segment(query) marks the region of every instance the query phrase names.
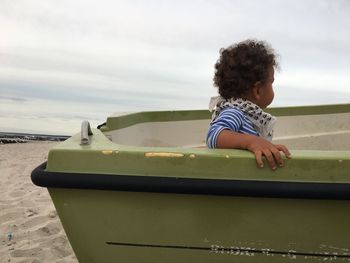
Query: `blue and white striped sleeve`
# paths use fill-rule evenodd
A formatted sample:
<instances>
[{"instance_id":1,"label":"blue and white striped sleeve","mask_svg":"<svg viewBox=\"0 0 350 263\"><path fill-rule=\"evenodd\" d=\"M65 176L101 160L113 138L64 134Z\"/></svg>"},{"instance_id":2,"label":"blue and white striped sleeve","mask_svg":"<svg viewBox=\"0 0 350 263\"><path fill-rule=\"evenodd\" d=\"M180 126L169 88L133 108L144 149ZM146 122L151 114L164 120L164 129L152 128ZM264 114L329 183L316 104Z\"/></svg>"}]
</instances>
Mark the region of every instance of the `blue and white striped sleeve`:
<instances>
[{"instance_id":1,"label":"blue and white striped sleeve","mask_svg":"<svg viewBox=\"0 0 350 263\"><path fill-rule=\"evenodd\" d=\"M216 148L216 146L217 138L221 131L225 129L232 130L230 131L238 132L241 128L243 124L244 120L244 116L242 112L236 108L228 107L220 112L219 116L210 124L210 126L209 130L207 134L206 143L209 148Z\"/></svg>"}]
</instances>

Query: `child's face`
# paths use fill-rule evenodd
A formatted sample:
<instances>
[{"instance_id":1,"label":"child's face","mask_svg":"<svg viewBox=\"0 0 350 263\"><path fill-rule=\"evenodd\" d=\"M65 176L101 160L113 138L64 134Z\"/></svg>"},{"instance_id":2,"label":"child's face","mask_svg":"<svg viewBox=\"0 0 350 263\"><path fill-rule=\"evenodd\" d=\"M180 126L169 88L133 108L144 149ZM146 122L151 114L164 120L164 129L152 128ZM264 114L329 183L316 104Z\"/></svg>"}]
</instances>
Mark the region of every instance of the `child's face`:
<instances>
[{"instance_id":1,"label":"child's face","mask_svg":"<svg viewBox=\"0 0 350 263\"><path fill-rule=\"evenodd\" d=\"M268 104L269 106L273 100L274 96L274 93L272 85L274 81L274 69L271 65L271 68L270 68L267 80L262 84L261 85L259 91L259 98L257 102L257 104L260 108L264 109L267 108Z\"/></svg>"}]
</instances>

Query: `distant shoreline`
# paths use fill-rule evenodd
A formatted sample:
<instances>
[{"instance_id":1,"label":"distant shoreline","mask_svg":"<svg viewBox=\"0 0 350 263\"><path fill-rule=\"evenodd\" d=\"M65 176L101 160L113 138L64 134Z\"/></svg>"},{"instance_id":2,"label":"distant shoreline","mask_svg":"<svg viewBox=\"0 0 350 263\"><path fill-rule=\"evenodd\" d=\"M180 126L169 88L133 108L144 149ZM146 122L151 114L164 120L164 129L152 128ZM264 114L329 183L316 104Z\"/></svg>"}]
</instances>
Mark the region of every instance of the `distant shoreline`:
<instances>
[{"instance_id":1,"label":"distant shoreline","mask_svg":"<svg viewBox=\"0 0 350 263\"><path fill-rule=\"evenodd\" d=\"M69 138L71 136L61 135L56 135L38 134L22 133L18 133L0 132L0 144L17 143L24 143L32 141L63 141Z\"/></svg>"}]
</instances>

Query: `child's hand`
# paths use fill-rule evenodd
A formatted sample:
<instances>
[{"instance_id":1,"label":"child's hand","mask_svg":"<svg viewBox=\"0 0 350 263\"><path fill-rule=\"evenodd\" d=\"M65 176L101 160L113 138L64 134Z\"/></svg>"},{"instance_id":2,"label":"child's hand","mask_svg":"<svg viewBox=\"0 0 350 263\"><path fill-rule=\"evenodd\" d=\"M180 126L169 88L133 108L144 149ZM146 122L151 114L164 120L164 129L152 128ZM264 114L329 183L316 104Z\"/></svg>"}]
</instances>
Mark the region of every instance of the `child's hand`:
<instances>
[{"instance_id":1,"label":"child's hand","mask_svg":"<svg viewBox=\"0 0 350 263\"><path fill-rule=\"evenodd\" d=\"M264 163L262 159L263 154L264 155L268 162L272 170L276 169L278 164L281 168L283 165L283 159L282 159L280 151L282 151L287 158L290 159L291 155L289 151L286 146L282 145L276 145L260 137L256 137L247 145L247 149L255 154L255 156L257 163L259 167L264 167Z\"/></svg>"},{"instance_id":2,"label":"child's hand","mask_svg":"<svg viewBox=\"0 0 350 263\"><path fill-rule=\"evenodd\" d=\"M263 138L253 135L247 134L243 134L226 130L220 132L217 138L217 148L224 148L245 149L250 151L254 153L257 163L259 167L263 167L264 165L262 158L263 154L265 156L271 168L274 170L278 167L276 165L283 166L283 161L280 152L281 150L287 158L291 158L290 152L288 150L284 145L275 145Z\"/></svg>"}]
</instances>

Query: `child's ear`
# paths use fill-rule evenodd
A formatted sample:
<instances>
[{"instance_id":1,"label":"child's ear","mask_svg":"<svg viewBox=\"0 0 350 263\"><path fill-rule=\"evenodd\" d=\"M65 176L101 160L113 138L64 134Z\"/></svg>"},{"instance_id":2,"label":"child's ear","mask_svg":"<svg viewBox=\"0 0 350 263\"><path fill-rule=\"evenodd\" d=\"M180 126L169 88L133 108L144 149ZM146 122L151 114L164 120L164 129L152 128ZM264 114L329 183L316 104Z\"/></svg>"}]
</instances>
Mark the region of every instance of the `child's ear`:
<instances>
[{"instance_id":1,"label":"child's ear","mask_svg":"<svg viewBox=\"0 0 350 263\"><path fill-rule=\"evenodd\" d=\"M259 101L260 97L260 93L261 85L262 84L261 81L259 81L255 83L253 88L252 90L253 96L256 101Z\"/></svg>"}]
</instances>

